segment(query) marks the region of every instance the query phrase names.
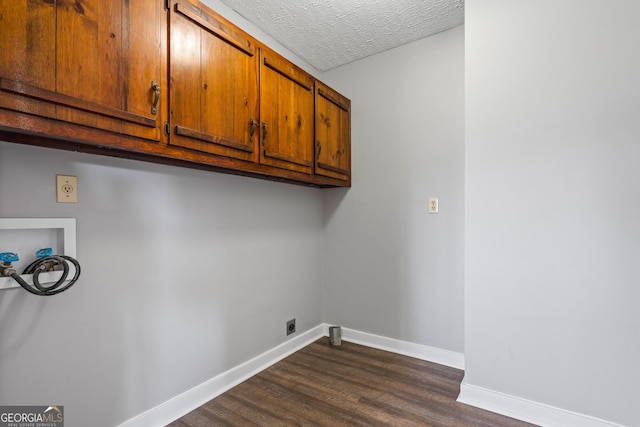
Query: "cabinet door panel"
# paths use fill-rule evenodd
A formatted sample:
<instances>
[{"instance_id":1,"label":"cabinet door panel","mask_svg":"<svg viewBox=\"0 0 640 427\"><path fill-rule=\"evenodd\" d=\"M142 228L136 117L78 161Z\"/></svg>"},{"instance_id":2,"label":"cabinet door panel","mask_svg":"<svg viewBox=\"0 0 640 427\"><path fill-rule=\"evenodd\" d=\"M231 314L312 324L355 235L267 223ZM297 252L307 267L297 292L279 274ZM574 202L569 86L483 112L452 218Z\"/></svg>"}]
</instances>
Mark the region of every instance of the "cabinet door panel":
<instances>
[{"instance_id":1,"label":"cabinet door panel","mask_svg":"<svg viewBox=\"0 0 640 427\"><path fill-rule=\"evenodd\" d=\"M161 46L158 20L151 19L163 7L152 0L141 0L134 6L141 10L137 15L146 17L133 25L128 21L137 17L132 15L128 1L105 2L98 0L86 0L73 2L1 1L0 6L0 33L3 49L0 54L0 107L91 127L154 140L159 140L159 123L149 109L152 101L149 95L151 81L160 79ZM138 59L131 55L131 40L137 38L145 43L136 42L135 47L153 52L155 65L140 67ZM144 85L126 79L125 70L146 81ZM149 28L154 28L156 37L149 37Z\"/></svg>"},{"instance_id":2,"label":"cabinet door panel","mask_svg":"<svg viewBox=\"0 0 640 427\"><path fill-rule=\"evenodd\" d=\"M0 47L0 83L3 87L13 82L40 88L51 91L55 91L55 50L52 46L52 40L55 40L55 5L44 2L37 2L33 4L25 0L19 1L2 0L0 4ZM48 117L55 117L55 105L39 102L33 98L16 96L6 89L0 89L0 107Z\"/></svg>"},{"instance_id":3,"label":"cabinet door panel","mask_svg":"<svg viewBox=\"0 0 640 427\"><path fill-rule=\"evenodd\" d=\"M122 33L120 24L122 20L120 2L106 2L98 0L91 0L84 2L60 2L56 10L57 71L56 92L69 97L97 103L118 110L122 101L122 91L121 53L117 44L121 43ZM120 121L100 117L80 109L60 106L57 112L57 119L115 131L119 131Z\"/></svg>"},{"instance_id":4,"label":"cabinet door panel","mask_svg":"<svg viewBox=\"0 0 640 427\"><path fill-rule=\"evenodd\" d=\"M346 98L321 83L317 81L316 96L316 152L315 173L321 175L346 181L350 180L350 101Z\"/></svg>"},{"instance_id":5,"label":"cabinet door panel","mask_svg":"<svg viewBox=\"0 0 640 427\"><path fill-rule=\"evenodd\" d=\"M170 124L200 131L201 127L201 37L201 29L179 15L172 10L170 24ZM170 144L181 145L179 139L171 135ZM200 145L189 148L200 149Z\"/></svg>"},{"instance_id":6,"label":"cabinet door panel","mask_svg":"<svg viewBox=\"0 0 640 427\"><path fill-rule=\"evenodd\" d=\"M172 80L170 97L171 111L171 124L174 130L169 141L173 145L242 160L256 161L258 90L257 58L253 42L222 23L207 11L187 2L179 1L173 7L170 26L170 71Z\"/></svg>"},{"instance_id":7,"label":"cabinet door panel","mask_svg":"<svg viewBox=\"0 0 640 427\"><path fill-rule=\"evenodd\" d=\"M166 56L159 51L161 46L166 47L166 43L161 42L163 35L166 37L167 16L163 6L158 7L159 2L153 0L126 1L123 11L123 27L125 44L123 50L123 68L125 108L129 113L142 117L152 117L156 122L153 128L143 128L126 120L123 125L123 133L136 135L149 139L159 139L163 122L163 113L162 100L166 99L161 96L162 91L168 93L169 89L166 80L163 75L163 64L166 60ZM156 91L153 85L155 81L158 86Z\"/></svg>"},{"instance_id":8,"label":"cabinet door panel","mask_svg":"<svg viewBox=\"0 0 640 427\"><path fill-rule=\"evenodd\" d=\"M277 56L272 52L265 50L262 55L261 66L260 107L262 126L260 160L262 164L311 174L313 170L314 103L313 96L313 79L301 70Z\"/></svg>"}]
</instances>

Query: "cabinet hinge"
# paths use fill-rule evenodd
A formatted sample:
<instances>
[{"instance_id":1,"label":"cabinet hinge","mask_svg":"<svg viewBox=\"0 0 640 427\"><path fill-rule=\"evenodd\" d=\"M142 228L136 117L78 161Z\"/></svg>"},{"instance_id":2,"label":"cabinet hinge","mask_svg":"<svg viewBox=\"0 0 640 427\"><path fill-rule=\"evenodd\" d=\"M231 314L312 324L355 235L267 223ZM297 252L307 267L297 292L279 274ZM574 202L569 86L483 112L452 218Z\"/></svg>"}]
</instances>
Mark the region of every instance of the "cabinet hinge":
<instances>
[{"instance_id":1,"label":"cabinet hinge","mask_svg":"<svg viewBox=\"0 0 640 427\"><path fill-rule=\"evenodd\" d=\"M164 132L167 137L171 136L170 135L170 125L168 121L165 121L164 124Z\"/></svg>"}]
</instances>

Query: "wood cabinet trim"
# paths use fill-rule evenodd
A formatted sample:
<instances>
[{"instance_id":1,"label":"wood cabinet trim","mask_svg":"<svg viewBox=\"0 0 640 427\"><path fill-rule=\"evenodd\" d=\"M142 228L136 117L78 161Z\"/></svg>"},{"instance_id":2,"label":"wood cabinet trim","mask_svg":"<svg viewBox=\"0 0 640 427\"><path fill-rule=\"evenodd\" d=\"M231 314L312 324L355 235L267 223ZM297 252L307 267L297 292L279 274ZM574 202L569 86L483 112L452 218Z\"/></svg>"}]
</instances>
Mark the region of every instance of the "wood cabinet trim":
<instances>
[{"instance_id":1,"label":"wood cabinet trim","mask_svg":"<svg viewBox=\"0 0 640 427\"><path fill-rule=\"evenodd\" d=\"M333 166L325 163L319 162L318 161L317 166L320 168L330 171L348 176L350 176L350 171L348 170Z\"/></svg>"},{"instance_id":2,"label":"wood cabinet trim","mask_svg":"<svg viewBox=\"0 0 640 427\"><path fill-rule=\"evenodd\" d=\"M18 143L93 154L124 158L190 168L198 169L275 181L322 188L351 186L344 180L318 175L311 175L286 169L222 157L193 150L185 150L177 146L160 144L120 134L60 121L17 112L0 108L0 140Z\"/></svg>"},{"instance_id":3,"label":"wood cabinet trim","mask_svg":"<svg viewBox=\"0 0 640 427\"><path fill-rule=\"evenodd\" d=\"M291 80L302 87L312 92L314 83L312 77L308 76L310 78L306 79L300 78L292 73L287 71L283 65L279 63L280 61L269 59L265 56L263 59L264 65L270 68L280 74ZM306 75L301 77L307 77ZM297 74L301 73L294 73Z\"/></svg>"},{"instance_id":4,"label":"wood cabinet trim","mask_svg":"<svg viewBox=\"0 0 640 427\"><path fill-rule=\"evenodd\" d=\"M346 111L350 111L350 102L343 97L337 94L332 91L328 91L321 87L318 87L318 94L322 96L330 101L339 107Z\"/></svg>"},{"instance_id":5,"label":"wood cabinet trim","mask_svg":"<svg viewBox=\"0 0 640 427\"><path fill-rule=\"evenodd\" d=\"M11 80L4 78L0 78L0 90L34 99L50 102L54 104L69 107L118 119L152 128L156 128L156 119L105 106L101 104L72 97Z\"/></svg>"},{"instance_id":6,"label":"wood cabinet trim","mask_svg":"<svg viewBox=\"0 0 640 427\"><path fill-rule=\"evenodd\" d=\"M253 153L254 149L253 145L249 145L224 138L193 130L183 126L176 126L175 129L176 134L182 136L207 142L251 153Z\"/></svg>"},{"instance_id":7,"label":"wood cabinet trim","mask_svg":"<svg viewBox=\"0 0 640 427\"><path fill-rule=\"evenodd\" d=\"M306 167L311 167L314 163L307 161L275 152L267 150L264 150L264 156L278 160L284 161Z\"/></svg>"},{"instance_id":8,"label":"wood cabinet trim","mask_svg":"<svg viewBox=\"0 0 640 427\"><path fill-rule=\"evenodd\" d=\"M213 23L206 20L191 11L180 3L175 3L175 12L192 21L207 31L225 40L248 55L253 57L255 54L255 49L252 45L250 40L242 37L231 30L224 31L223 24L219 22L220 28L216 28Z\"/></svg>"}]
</instances>

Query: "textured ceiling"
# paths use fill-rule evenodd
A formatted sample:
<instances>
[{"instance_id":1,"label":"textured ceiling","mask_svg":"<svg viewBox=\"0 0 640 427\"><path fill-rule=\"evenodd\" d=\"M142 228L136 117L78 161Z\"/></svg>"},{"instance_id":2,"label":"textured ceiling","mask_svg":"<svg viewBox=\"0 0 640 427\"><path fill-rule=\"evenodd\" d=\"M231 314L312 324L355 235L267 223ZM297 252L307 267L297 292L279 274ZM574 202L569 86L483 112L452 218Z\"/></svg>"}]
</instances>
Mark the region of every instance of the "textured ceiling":
<instances>
[{"instance_id":1,"label":"textured ceiling","mask_svg":"<svg viewBox=\"0 0 640 427\"><path fill-rule=\"evenodd\" d=\"M221 0L259 28L319 70L324 71L428 36L458 26L464 22L464 0L243 0Z\"/></svg>"}]
</instances>

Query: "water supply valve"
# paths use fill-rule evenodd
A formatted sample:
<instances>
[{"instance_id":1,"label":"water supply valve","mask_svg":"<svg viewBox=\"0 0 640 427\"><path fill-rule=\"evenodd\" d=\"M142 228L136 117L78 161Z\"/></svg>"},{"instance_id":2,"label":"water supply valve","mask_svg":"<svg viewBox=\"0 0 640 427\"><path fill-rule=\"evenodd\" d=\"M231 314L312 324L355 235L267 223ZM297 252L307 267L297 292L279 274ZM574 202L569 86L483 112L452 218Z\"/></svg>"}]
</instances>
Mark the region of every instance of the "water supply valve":
<instances>
[{"instance_id":1,"label":"water supply valve","mask_svg":"<svg viewBox=\"0 0 640 427\"><path fill-rule=\"evenodd\" d=\"M36 253L36 258L41 259L39 258L44 258L52 255L53 251L52 252L52 248L45 248L38 250Z\"/></svg>"},{"instance_id":2,"label":"water supply valve","mask_svg":"<svg viewBox=\"0 0 640 427\"><path fill-rule=\"evenodd\" d=\"M17 254L9 252L0 253L0 276L5 277L11 277L11 275L16 273L16 269L12 267L12 263L20 260Z\"/></svg>"},{"instance_id":3,"label":"water supply valve","mask_svg":"<svg viewBox=\"0 0 640 427\"><path fill-rule=\"evenodd\" d=\"M45 258L51 257L53 253L52 248L41 248L36 253L36 259L41 260ZM49 271L54 271L55 264L51 259L47 262L43 262L39 263L37 269L42 272Z\"/></svg>"},{"instance_id":4,"label":"water supply valve","mask_svg":"<svg viewBox=\"0 0 640 427\"><path fill-rule=\"evenodd\" d=\"M32 275L33 284L26 282L16 271L11 262L19 261L19 257L14 253L6 252L0 254L0 276L12 277L23 288L34 295L49 296L60 293L70 288L77 280L81 273L80 265L77 260L69 256L63 255L52 255L52 248L43 248L36 252L36 260L26 267L23 273ZM59 271L61 274L59 279L52 284L46 285L40 282L39 277L41 273L50 272ZM73 277L69 278L69 273L73 271Z\"/></svg>"}]
</instances>

